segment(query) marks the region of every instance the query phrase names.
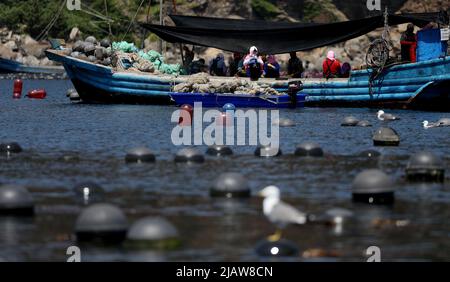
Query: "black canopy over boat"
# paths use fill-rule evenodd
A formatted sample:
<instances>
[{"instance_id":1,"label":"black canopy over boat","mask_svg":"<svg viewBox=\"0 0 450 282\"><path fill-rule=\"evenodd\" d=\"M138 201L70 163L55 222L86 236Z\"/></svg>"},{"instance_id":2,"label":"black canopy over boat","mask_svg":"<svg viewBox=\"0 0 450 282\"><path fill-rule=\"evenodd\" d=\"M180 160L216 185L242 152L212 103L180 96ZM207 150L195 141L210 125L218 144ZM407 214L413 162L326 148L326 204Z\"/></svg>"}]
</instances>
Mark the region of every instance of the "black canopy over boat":
<instances>
[{"instance_id":1,"label":"black canopy over boat","mask_svg":"<svg viewBox=\"0 0 450 282\"><path fill-rule=\"evenodd\" d=\"M202 17L178 16L172 15L171 17L178 26L167 26L147 24L142 25L167 42L191 44L200 46L213 47L223 50L235 52L247 52L250 46L257 46L262 53L273 54L288 53L294 51L303 51L334 44L352 39L368 33L378 28L383 27L385 23L383 15L341 22L326 24L280 23L267 22L247 20L225 19ZM395 25L412 22L421 28L430 22L448 22L448 15L444 12L437 12L433 13L395 14L389 15L389 25Z\"/></svg>"}]
</instances>

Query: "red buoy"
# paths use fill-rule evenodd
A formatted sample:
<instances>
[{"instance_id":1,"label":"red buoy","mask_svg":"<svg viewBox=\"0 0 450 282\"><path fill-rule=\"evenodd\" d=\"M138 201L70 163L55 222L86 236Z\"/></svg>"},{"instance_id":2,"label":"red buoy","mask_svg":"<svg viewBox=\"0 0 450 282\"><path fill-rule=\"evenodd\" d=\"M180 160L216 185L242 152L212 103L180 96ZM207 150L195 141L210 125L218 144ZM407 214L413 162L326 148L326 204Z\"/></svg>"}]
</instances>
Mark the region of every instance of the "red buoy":
<instances>
[{"instance_id":1,"label":"red buoy","mask_svg":"<svg viewBox=\"0 0 450 282\"><path fill-rule=\"evenodd\" d=\"M13 98L16 99L20 99L22 94L23 87L23 83L22 80L18 79L17 78L14 82L13 91Z\"/></svg>"},{"instance_id":2,"label":"red buoy","mask_svg":"<svg viewBox=\"0 0 450 282\"><path fill-rule=\"evenodd\" d=\"M28 98L37 99L44 99L46 96L47 95L45 90L43 89L39 89L37 90L33 90L29 92L28 92L27 96Z\"/></svg>"},{"instance_id":3,"label":"red buoy","mask_svg":"<svg viewBox=\"0 0 450 282\"><path fill-rule=\"evenodd\" d=\"M219 126L231 126L232 124L232 113L225 112L221 112L219 116L216 121L216 124Z\"/></svg>"},{"instance_id":4,"label":"red buoy","mask_svg":"<svg viewBox=\"0 0 450 282\"><path fill-rule=\"evenodd\" d=\"M180 107L180 115L178 124L181 126L190 126L192 125L193 115L193 108L192 106L188 104L185 104Z\"/></svg>"}]
</instances>

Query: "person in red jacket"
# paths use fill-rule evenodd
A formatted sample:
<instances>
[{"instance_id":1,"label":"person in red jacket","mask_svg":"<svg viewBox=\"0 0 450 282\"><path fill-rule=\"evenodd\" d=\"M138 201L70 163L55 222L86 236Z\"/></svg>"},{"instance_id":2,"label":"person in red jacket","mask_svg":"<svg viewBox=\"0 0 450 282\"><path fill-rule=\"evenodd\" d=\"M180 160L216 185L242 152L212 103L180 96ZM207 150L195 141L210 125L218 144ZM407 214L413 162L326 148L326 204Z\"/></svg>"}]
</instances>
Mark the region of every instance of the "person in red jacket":
<instances>
[{"instance_id":1,"label":"person in red jacket","mask_svg":"<svg viewBox=\"0 0 450 282\"><path fill-rule=\"evenodd\" d=\"M323 77L328 79L331 78L335 78L340 76L341 68L341 63L335 57L335 52L330 50L327 55L327 58L324 60L323 65Z\"/></svg>"},{"instance_id":2,"label":"person in red jacket","mask_svg":"<svg viewBox=\"0 0 450 282\"><path fill-rule=\"evenodd\" d=\"M401 51L402 61L405 62L416 62L416 57L417 39L416 35L414 32L414 25L412 24L408 24L407 29L404 33L402 33L400 42L401 44Z\"/></svg>"}]
</instances>

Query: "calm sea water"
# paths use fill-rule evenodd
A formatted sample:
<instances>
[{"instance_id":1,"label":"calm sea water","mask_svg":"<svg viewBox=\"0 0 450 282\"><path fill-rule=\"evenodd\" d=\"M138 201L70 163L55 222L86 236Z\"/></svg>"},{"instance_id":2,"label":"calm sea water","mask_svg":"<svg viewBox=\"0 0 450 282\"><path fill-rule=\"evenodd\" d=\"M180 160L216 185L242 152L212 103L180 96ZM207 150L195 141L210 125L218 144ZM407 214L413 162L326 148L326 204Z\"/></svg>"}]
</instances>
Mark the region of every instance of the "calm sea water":
<instances>
[{"instance_id":1,"label":"calm sea water","mask_svg":"<svg viewBox=\"0 0 450 282\"><path fill-rule=\"evenodd\" d=\"M175 106L93 105L71 103L64 95L72 86L69 80L24 80L24 93L34 88L46 88L48 95L46 100L12 99L12 80L0 80L0 141L17 141L26 151L8 158L0 157L0 182L26 185L35 197L37 212L33 218L0 217L0 260L15 261L66 261L66 247L77 244L73 235L74 222L83 205L72 189L78 182L93 181L103 186L106 192L98 197L103 201L116 204L124 210L131 223L138 218L149 215L166 216L179 230L183 243L180 249L172 251L132 251L122 246L106 247L87 245L82 247L82 259L86 261L236 261L263 260L253 252L257 242L273 232L275 228L262 216L261 200L254 197L248 200L213 200L207 195L213 181L221 172L240 172L249 179L253 193L272 183L281 187L283 200L304 211L319 214L334 206L352 210L357 216L341 230L320 226L289 227L283 236L297 244L301 251L318 248L335 254L317 260L334 261L366 261L365 250L370 246L380 246L383 260L445 261L450 259L450 170L450 128L424 130L421 124L423 120L435 121L450 114L443 113L396 110L388 111L402 117L400 121L390 124L401 135L400 147L373 148L371 136L374 130L383 124L376 119L376 109L358 109L310 108L280 111L281 117L294 119L297 127L280 129L282 157L271 159L260 159L253 156L254 146L233 146L234 156L220 159L209 157L204 164L194 165L175 164L172 157L181 148L171 144L171 131L175 124L169 121ZM351 200L351 184L356 174L367 168L380 168L393 177L397 183L396 202L392 207L377 207L353 204ZM404 181L404 170L410 155L425 148L443 157L448 174L444 184L411 184ZM137 165L126 165L123 158L127 149L144 144L155 152L158 160L155 164ZM313 161L292 157L296 145L304 141L318 142L328 155L323 159ZM372 122L373 128L347 128L339 125L348 114ZM377 149L383 154L379 159L371 160L357 155L366 149ZM409 225L400 228L388 223L397 220L409 220ZM284 259L306 261L310 260L299 257ZM207 146L199 146L200 150L205 151ZM387 224L374 224L378 220Z\"/></svg>"}]
</instances>

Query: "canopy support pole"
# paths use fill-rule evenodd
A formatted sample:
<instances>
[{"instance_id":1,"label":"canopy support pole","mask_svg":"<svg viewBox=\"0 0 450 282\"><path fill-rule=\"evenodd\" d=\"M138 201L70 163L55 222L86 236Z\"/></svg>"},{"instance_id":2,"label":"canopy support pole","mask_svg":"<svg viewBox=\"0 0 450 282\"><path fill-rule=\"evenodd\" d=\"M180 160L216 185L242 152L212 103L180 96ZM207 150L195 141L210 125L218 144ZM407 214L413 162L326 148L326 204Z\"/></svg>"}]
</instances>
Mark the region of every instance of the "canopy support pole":
<instances>
[{"instance_id":1,"label":"canopy support pole","mask_svg":"<svg viewBox=\"0 0 450 282\"><path fill-rule=\"evenodd\" d=\"M163 25L163 0L160 0L160 5L159 3L160 9L159 19L160 21L160 25ZM158 42L158 49L160 50L158 50L160 54L162 54L162 50L163 48L162 43L162 39L160 38Z\"/></svg>"}]
</instances>

